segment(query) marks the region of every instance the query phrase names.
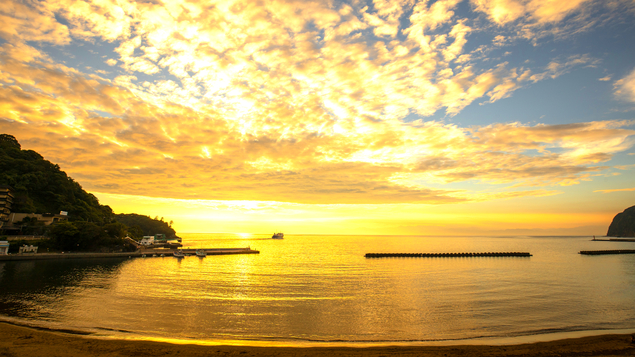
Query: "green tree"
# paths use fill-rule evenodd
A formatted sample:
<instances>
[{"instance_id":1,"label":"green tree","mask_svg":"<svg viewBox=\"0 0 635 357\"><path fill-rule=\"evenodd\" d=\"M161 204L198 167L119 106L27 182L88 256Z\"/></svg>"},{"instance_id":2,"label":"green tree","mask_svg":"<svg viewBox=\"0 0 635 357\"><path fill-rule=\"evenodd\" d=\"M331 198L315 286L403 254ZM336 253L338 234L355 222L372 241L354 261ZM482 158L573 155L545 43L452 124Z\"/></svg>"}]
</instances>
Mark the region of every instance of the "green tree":
<instances>
[{"instance_id":1,"label":"green tree","mask_svg":"<svg viewBox=\"0 0 635 357\"><path fill-rule=\"evenodd\" d=\"M21 147L21 146L16 138L11 135L7 134L0 134L0 144L4 146L11 147L13 147L20 151Z\"/></svg>"},{"instance_id":2,"label":"green tree","mask_svg":"<svg viewBox=\"0 0 635 357\"><path fill-rule=\"evenodd\" d=\"M100 224L106 224L113 222L113 213L110 207L101 205L95 196L83 190L81 186L61 170L59 166L43 159L37 152L30 150L23 150L15 137L7 134L0 134L0 183L12 186L15 190L16 195L12 211L30 213L57 213L61 211L69 211L69 219L75 221L88 221Z\"/></svg>"},{"instance_id":3,"label":"green tree","mask_svg":"<svg viewBox=\"0 0 635 357\"><path fill-rule=\"evenodd\" d=\"M128 227L125 225L121 223L117 222L113 222L105 225L103 227L108 236L114 238L121 238L125 237L128 233Z\"/></svg>"},{"instance_id":4,"label":"green tree","mask_svg":"<svg viewBox=\"0 0 635 357\"><path fill-rule=\"evenodd\" d=\"M136 239L140 239L144 236L144 232L143 231L139 225L135 225L133 226L128 228L128 233L130 237Z\"/></svg>"},{"instance_id":5,"label":"green tree","mask_svg":"<svg viewBox=\"0 0 635 357\"><path fill-rule=\"evenodd\" d=\"M173 239L177 238L175 230L166 222L163 221L156 218L152 219L151 217L137 214L118 214L114 216L116 221L124 224L130 227L137 227L141 230L141 234L139 236L137 231L130 230L131 237L138 238L144 235L164 234L169 239Z\"/></svg>"},{"instance_id":6,"label":"green tree","mask_svg":"<svg viewBox=\"0 0 635 357\"><path fill-rule=\"evenodd\" d=\"M78 246L80 243L80 232L78 228L71 222L65 222L67 221L57 223L52 227L49 233L52 241L57 249L69 251L70 250L78 250Z\"/></svg>"}]
</instances>

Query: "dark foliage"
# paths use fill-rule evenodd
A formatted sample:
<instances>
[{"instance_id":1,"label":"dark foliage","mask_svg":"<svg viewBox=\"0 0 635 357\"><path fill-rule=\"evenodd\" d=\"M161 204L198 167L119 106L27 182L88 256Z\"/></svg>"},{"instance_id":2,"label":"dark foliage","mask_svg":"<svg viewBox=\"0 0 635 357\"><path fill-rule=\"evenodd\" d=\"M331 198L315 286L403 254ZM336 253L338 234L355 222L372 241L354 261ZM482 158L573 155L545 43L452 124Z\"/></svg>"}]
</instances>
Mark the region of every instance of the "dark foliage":
<instances>
[{"instance_id":1,"label":"dark foliage","mask_svg":"<svg viewBox=\"0 0 635 357\"><path fill-rule=\"evenodd\" d=\"M122 250L127 244L121 237L125 236L126 227L119 223L111 223L104 226L100 226L92 222L80 221L74 222L60 222L52 226L50 232L50 236L54 246L58 249L64 251L101 251Z\"/></svg>"},{"instance_id":2,"label":"dark foliage","mask_svg":"<svg viewBox=\"0 0 635 357\"><path fill-rule=\"evenodd\" d=\"M9 185L14 188L16 197L12 208L13 212L34 213L58 213L62 211L68 212L70 220L90 221L99 224L110 223L113 219L113 213L111 207L100 205L97 198L93 195L84 191L80 185L62 171L59 166L43 159L37 152L30 150L21 150L21 146L13 136L5 134L0 134L0 184Z\"/></svg>"},{"instance_id":3,"label":"dark foliage","mask_svg":"<svg viewBox=\"0 0 635 357\"><path fill-rule=\"evenodd\" d=\"M16 192L14 203L11 208L11 212L32 213L58 213L62 211L68 212L69 220L56 223L50 226L45 226L27 217L20 224L22 234L47 235L51 238L48 248L65 251L100 251L127 250L132 248L122 238L129 234L132 238L161 233L170 238L175 237L175 231L165 222L145 216L133 214L115 215L109 206L101 205L95 196L83 190L81 186L61 170L59 166L43 159L37 152L30 150L22 150L20 144L12 135L0 134L0 185L11 185Z\"/></svg>"},{"instance_id":4,"label":"dark foliage","mask_svg":"<svg viewBox=\"0 0 635 357\"><path fill-rule=\"evenodd\" d=\"M140 238L144 235L164 234L169 239L177 238L175 230L171 228L171 225L161 219L153 219L147 216L136 214L115 214L115 220L131 228L128 232L132 238Z\"/></svg>"}]
</instances>

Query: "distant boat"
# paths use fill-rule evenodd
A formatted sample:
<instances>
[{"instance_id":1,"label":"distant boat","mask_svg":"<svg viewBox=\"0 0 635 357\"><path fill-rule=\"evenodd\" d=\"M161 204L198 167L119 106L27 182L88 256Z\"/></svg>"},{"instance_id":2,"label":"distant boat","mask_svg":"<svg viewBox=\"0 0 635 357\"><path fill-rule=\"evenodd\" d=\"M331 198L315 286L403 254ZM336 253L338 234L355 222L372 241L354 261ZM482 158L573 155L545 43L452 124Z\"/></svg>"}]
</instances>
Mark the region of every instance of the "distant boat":
<instances>
[{"instance_id":1,"label":"distant boat","mask_svg":"<svg viewBox=\"0 0 635 357\"><path fill-rule=\"evenodd\" d=\"M173 253L174 257L181 258L185 257L185 253L184 255L183 251L176 249Z\"/></svg>"},{"instance_id":2,"label":"distant boat","mask_svg":"<svg viewBox=\"0 0 635 357\"><path fill-rule=\"evenodd\" d=\"M196 256L201 257L205 257L207 256L207 252L203 249L197 249L196 252Z\"/></svg>"},{"instance_id":3,"label":"distant boat","mask_svg":"<svg viewBox=\"0 0 635 357\"><path fill-rule=\"evenodd\" d=\"M283 239L284 237L284 233L280 232L276 233L274 233L272 237L272 239Z\"/></svg>"}]
</instances>

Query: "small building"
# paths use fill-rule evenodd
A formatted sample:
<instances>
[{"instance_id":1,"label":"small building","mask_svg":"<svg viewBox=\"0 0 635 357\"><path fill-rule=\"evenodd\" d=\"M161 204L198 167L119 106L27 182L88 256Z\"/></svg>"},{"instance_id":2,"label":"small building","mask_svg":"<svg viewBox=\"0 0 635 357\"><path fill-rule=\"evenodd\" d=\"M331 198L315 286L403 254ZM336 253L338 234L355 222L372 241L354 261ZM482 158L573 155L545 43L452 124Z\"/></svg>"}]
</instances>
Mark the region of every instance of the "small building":
<instances>
[{"instance_id":1,"label":"small building","mask_svg":"<svg viewBox=\"0 0 635 357\"><path fill-rule=\"evenodd\" d=\"M7 241L0 241L0 255L8 255L9 247L9 242Z\"/></svg>"},{"instance_id":2,"label":"small building","mask_svg":"<svg viewBox=\"0 0 635 357\"><path fill-rule=\"evenodd\" d=\"M154 244L155 240L155 237L153 236L143 236L142 240L139 243L139 244L148 246Z\"/></svg>"},{"instance_id":3,"label":"small building","mask_svg":"<svg viewBox=\"0 0 635 357\"><path fill-rule=\"evenodd\" d=\"M25 253L37 253L38 247L36 246L31 245L27 246L28 245L24 245L18 249L20 254Z\"/></svg>"},{"instance_id":4,"label":"small building","mask_svg":"<svg viewBox=\"0 0 635 357\"><path fill-rule=\"evenodd\" d=\"M68 220L67 212L61 211L60 214L44 213L45 214L22 213L11 213L9 216L9 220L8 225L14 226L19 224L27 217L31 219L35 218L39 224L41 223L47 226L60 221L64 221Z\"/></svg>"},{"instance_id":5,"label":"small building","mask_svg":"<svg viewBox=\"0 0 635 357\"><path fill-rule=\"evenodd\" d=\"M14 198L13 189L11 186L5 185L0 185L0 228L9 220L9 216L11 212L11 207L13 203Z\"/></svg>"}]
</instances>

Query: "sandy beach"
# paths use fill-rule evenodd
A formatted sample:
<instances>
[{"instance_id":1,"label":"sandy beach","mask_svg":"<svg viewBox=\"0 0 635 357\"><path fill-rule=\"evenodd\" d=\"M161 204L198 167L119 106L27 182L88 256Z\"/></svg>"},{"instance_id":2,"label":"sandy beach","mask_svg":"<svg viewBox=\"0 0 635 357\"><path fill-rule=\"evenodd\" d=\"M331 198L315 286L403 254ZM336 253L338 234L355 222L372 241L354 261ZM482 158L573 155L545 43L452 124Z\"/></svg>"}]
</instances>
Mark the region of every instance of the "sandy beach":
<instances>
[{"instance_id":1,"label":"sandy beach","mask_svg":"<svg viewBox=\"0 0 635 357\"><path fill-rule=\"evenodd\" d=\"M635 345L631 339L631 335L605 335L527 344L495 346L468 345L460 346L431 346L350 348L346 347L313 347L309 348L287 347L210 346L174 344L148 341L108 340L57 331L48 331L4 323L0 323L0 357L78 357L93 356L97 357L134 356L172 356L187 357L210 356L275 356L280 357L303 356L322 356L327 355L331 357L346 356L429 356L433 357L460 356L493 357L498 356L635 356Z\"/></svg>"}]
</instances>

